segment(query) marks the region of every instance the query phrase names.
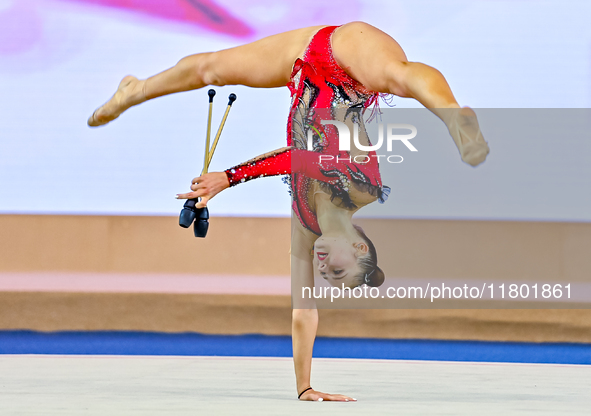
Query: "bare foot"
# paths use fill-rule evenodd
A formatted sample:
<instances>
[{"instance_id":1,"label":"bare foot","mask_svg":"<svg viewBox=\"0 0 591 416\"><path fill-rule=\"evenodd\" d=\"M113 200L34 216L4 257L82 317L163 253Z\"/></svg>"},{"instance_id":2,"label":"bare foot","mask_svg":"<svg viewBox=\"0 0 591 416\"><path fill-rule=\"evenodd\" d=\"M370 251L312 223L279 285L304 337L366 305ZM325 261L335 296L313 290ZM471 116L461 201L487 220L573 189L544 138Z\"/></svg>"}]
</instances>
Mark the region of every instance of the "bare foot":
<instances>
[{"instance_id":1,"label":"bare foot","mask_svg":"<svg viewBox=\"0 0 591 416\"><path fill-rule=\"evenodd\" d=\"M88 126L95 127L106 124L115 119L126 110L131 107L145 101L145 97L142 89L144 83L135 77L130 75L123 78L114 96L106 103L95 111L92 116L88 119Z\"/></svg>"},{"instance_id":2,"label":"bare foot","mask_svg":"<svg viewBox=\"0 0 591 416\"><path fill-rule=\"evenodd\" d=\"M463 161L473 166L477 166L483 162L490 151L487 143L484 139L480 130L477 118L475 113L470 107L465 107L458 110L452 118L448 126L449 131L460 152Z\"/></svg>"}]
</instances>

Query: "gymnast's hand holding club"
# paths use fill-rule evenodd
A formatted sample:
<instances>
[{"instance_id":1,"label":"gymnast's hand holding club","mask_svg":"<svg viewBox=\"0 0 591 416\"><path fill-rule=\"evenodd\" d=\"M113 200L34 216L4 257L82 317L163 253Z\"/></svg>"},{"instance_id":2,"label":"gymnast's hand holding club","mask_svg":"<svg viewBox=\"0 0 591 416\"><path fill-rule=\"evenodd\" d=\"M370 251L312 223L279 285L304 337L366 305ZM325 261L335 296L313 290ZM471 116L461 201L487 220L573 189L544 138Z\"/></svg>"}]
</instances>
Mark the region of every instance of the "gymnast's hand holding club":
<instances>
[{"instance_id":1,"label":"gymnast's hand holding club","mask_svg":"<svg viewBox=\"0 0 591 416\"><path fill-rule=\"evenodd\" d=\"M184 228L189 228L191 224L194 224L194 231L195 237L206 237L209 226L209 212L207 206L207 202L217 194L230 186L228 178L225 172L216 172L208 173L209 166L231 107L237 96L233 93L229 95L229 101L224 115L219 128L216 134L213 144L210 149L211 124L213 103L213 99L215 95L215 90L211 89L208 91L209 101L209 106L204 161L204 166L200 176L192 180L191 188L193 192L175 195L177 199L187 199L181 212L179 218L179 225Z\"/></svg>"}]
</instances>

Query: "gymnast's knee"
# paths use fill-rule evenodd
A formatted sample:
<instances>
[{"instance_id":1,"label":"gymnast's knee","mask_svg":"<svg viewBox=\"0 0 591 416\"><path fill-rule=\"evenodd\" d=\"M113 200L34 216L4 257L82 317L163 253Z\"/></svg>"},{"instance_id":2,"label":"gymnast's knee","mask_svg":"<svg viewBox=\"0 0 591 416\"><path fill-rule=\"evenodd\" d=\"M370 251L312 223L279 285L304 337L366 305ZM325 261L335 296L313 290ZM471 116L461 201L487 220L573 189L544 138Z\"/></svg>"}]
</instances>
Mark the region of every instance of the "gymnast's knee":
<instances>
[{"instance_id":1,"label":"gymnast's knee","mask_svg":"<svg viewBox=\"0 0 591 416\"><path fill-rule=\"evenodd\" d=\"M411 75L412 67L413 63L406 61L393 61L384 66L385 75L384 78L386 83L385 88L388 93L401 97L412 98L411 91L409 87L409 78Z\"/></svg>"},{"instance_id":2,"label":"gymnast's knee","mask_svg":"<svg viewBox=\"0 0 591 416\"><path fill-rule=\"evenodd\" d=\"M180 60L178 65L186 65L191 75L192 82L198 87L210 85L215 86L222 86L226 85L220 73L220 60L216 52L211 52L207 53L202 53L186 57Z\"/></svg>"}]
</instances>

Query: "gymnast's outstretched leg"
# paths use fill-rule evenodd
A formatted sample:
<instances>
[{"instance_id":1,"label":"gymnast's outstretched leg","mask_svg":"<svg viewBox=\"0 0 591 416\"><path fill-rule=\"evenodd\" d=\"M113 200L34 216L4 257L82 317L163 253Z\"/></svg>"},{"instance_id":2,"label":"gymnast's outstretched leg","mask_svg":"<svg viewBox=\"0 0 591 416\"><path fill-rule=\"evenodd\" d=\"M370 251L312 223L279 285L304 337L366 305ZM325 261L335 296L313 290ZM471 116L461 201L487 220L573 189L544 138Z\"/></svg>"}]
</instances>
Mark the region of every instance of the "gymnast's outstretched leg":
<instances>
[{"instance_id":1,"label":"gymnast's outstretched leg","mask_svg":"<svg viewBox=\"0 0 591 416\"><path fill-rule=\"evenodd\" d=\"M438 70L418 62L409 62L400 45L391 37L373 26L360 22L344 24L334 32L332 41L333 53L338 63L355 79L371 90L413 98L432 111L445 122L464 161L474 166L483 162L489 150L481 134L475 114L470 108L460 108L446 80ZM115 95L88 119L89 126L103 125L113 120L130 107L159 96L201 88L208 85L242 85L261 88L271 88L284 86L288 83L294 61L303 54L312 37L322 26L315 26L274 35L249 44L217 52L196 54L183 58L173 67L143 81L129 75L123 79Z\"/></svg>"},{"instance_id":2,"label":"gymnast's outstretched leg","mask_svg":"<svg viewBox=\"0 0 591 416\"><path fill-rule=\"evenodd\" d=\"M88 121L89 126L100 126L113 120L130 107L160 96L202 88L206 86L242 85L259 88L268 88L283 87L289 82L293 64L296 58L302 55L311 38L323 25L290 31L264 38L255 42L221 51L191 55L182 59L173 67L145 80L139 80L131 75L123 78L114 96L91 116Z\"/></svg>"},{"instance_id":3,"label":"gymnast's outstretched leg","mask_svg":"<svg viewBox=\"0 0 591 416\"><path fill-rule=\"evenodd\" d=\"M422 63L408 61L400 45L389 35L370 25L360 22L344 24L334 32L332 42L333 54L338 63L355 79L371 90L415 99L428 108L444 121L465 162L475 166L483 162L489 150L482 136L475 113L469 108L460 108L446 80L438 70ZM314 26L282 33L241 46L216 52L196 54L183 58L173 67L143 81L131 76L124 77L115 95L88 119L89 126L100 126L113 120L130 107L160 96L204 87L208 85L242 85L259 88L272 88L285 86L289 81L294 61L303 54L312 37L323 26Z\"/></svg>"}]
</instances>

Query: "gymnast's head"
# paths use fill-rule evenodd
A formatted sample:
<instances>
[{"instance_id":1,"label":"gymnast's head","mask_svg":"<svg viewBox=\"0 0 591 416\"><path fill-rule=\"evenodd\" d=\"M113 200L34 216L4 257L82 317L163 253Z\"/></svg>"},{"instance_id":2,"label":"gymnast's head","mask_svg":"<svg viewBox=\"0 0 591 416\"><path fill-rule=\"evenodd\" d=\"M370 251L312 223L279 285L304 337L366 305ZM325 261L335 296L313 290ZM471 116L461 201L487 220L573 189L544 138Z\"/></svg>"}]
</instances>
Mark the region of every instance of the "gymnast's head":
<instances>
[{"instance_id":1,"label":"gymnast's head","mask_svg":"<svg viewBox=\"0 0 591 416\"><path fill-rule=\"evenodd\" d=\"M314 267L321 277L328 281L332 286L353 288L365 284L376 287L381 285L385 278L383 271L377 266L377 253L374 245L359 226L353 224L356 234L351 236L344 235L322 236L317 239L314 245Z\"/></svg>"}]
</instances>

